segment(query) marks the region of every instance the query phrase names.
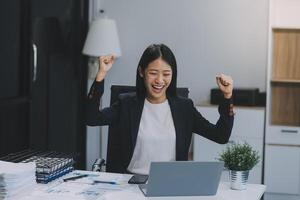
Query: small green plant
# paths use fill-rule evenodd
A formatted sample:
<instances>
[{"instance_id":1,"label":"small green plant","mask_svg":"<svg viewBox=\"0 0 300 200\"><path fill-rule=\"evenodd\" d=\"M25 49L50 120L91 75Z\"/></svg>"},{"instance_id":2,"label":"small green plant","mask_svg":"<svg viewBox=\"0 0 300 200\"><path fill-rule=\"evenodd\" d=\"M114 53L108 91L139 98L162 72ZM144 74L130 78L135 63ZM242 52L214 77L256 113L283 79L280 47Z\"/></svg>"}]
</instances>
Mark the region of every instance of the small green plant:
<instances>
[{"instance_id":1,"label":"small green plant","mask_svg":"<svg viewBox=\"0 0 300 200\"><path fill-rule=\"evenodd\" d=\"M260 158L258 151L253 150L253 148L246 142L242 144L236 143L234 143L226 147L226 148L220 155L220 156L219 160L224 162L224 166L228 169L230 170L241 171L245 171L250 170L259 162Z\"/></svg>"}]
</instances>

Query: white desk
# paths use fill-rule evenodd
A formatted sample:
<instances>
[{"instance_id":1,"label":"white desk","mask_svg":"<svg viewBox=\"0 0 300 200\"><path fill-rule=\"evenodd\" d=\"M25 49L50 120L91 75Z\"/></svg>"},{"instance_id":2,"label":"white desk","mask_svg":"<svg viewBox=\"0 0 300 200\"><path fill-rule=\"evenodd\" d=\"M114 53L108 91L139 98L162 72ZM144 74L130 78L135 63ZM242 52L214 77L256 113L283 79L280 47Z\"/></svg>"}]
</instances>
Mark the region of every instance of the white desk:
<instances>
[{"instance_id":1,"label":"white desk","mask_svg":"<svg viewBox=\"0 0 300 200\"><path fill-rule=\"evenodd\" d=\"M88 172L90 171L75 171L70 174L65 175L63 178L74 176L76 172L78 174L83 174L87 173L91 175L92 179L90 177L79 179L73 182L71 181L63 182L61 178L48 184L39 184L31 191L13 200L48 200L52 199L59 200L75 200L79 199L90 200L116 200L120 199L125 200L142 200L146 199L163 200L229 200L259 200L263 194L267 186L256 184L251 184L247 185L247 189L243 191L237 191L229 189L229 183L222 182L219 186L217 194L215 196L175 197L145 197L139 189L137 185L130 185L126 183L132 175L123 174ZM93 185L89 183L93 180L117 181L118 185L104 184L97 184Z\"/></svg>"}]
</instances>

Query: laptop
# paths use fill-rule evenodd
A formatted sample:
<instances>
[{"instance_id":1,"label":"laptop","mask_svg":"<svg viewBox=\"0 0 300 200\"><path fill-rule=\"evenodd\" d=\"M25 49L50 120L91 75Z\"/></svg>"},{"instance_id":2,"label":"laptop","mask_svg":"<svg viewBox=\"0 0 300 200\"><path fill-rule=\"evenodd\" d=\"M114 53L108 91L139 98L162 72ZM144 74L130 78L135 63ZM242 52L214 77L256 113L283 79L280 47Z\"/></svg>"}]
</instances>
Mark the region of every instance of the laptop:
<instances>
[{"instance_id":1,"label":"laptop","mask_svg":"<svg viewBox=\"0 0 300 200\"><path fill-rule=\"evenodd\" d=\"M145 196L149 197L162 196L206 196L215 195L217 191L220 180L221 174L224 166L224 162L206 162L184 161L174 161L170 162L152 162L150 166L149 178L147 184L143 184L139 185L139 187Z\"/></svg>"}]
</instances>

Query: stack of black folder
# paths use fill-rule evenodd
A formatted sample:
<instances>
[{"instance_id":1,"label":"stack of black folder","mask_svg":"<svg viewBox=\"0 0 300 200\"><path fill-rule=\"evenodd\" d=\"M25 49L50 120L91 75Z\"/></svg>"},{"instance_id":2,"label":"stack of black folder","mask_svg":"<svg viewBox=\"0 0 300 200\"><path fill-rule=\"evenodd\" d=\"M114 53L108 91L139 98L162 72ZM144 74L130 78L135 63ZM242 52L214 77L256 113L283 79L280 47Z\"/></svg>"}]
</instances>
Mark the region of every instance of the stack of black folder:
<instances>
[{"instance_id":1,"label":"stack of black folder","mask_svg":"<svg viewBox=\"0 0 300 200\"><path fill-rule=\"evenodd\" d=\"M21 152L10 154L2 158L0 158L0 160L3 160L13 162L23 162L21 163L35 162L36 164L36 178L37 182L42 183L47 183L59 177L68 173L74 169L73 165L75 164L74 160L72 156L52 151L40 151L26 150Z\"/></svg>"}]
</instances>

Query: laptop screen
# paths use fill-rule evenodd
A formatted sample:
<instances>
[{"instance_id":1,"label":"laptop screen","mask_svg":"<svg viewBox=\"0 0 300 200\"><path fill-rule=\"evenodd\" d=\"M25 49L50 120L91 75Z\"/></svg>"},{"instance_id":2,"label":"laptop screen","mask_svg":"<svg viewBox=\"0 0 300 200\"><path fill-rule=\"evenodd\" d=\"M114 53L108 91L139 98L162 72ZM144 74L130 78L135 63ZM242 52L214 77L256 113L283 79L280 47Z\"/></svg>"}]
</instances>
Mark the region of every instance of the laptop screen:
<instances>
[{"instance_id":1,"label":"laptop screen","mask_svg":"<svg viewBox=\"0 0 300 200\"><path fill-rule=\"evenodd\" d=\"M147 188L146 196L192 196L215 195L217 191L220 179L221 174L224 166L224 162L205 162L183 161L176 161L172 162L152 162L151 164Z\"/></svg>"}]
</instances>

